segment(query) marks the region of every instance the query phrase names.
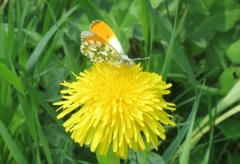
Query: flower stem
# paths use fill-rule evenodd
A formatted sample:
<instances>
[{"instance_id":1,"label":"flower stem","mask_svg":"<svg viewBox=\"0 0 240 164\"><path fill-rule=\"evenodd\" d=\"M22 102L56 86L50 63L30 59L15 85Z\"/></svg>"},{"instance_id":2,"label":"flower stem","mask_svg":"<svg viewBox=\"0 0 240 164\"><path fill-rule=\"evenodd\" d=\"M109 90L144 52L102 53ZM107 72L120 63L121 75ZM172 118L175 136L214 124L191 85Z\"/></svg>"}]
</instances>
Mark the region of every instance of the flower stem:
<instances>
[{"instance_id":1,"label":"flower stem","mask_svg":"<svg viewBox=\"0 0 240 164\"><path fill-rule=\"evenodd\" d=\"M115 155L117 154L113 153L112 149L109 149L108 153L105 155L99 155L96 150L96 154L97 158L99 164L120 164L120 158Z\"/></svg>"}]
</instances>

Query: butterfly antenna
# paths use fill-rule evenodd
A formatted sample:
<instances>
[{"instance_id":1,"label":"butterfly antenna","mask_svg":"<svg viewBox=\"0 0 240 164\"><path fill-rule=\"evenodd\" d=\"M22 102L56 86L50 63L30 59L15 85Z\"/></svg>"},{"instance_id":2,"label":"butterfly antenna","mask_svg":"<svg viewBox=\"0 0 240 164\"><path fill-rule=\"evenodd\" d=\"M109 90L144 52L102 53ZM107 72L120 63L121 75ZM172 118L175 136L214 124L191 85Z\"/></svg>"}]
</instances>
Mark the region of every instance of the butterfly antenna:
<instances>
[{"instance_id":1,"label":"butterfly antenna","mask_svg":"<svg viewBox=\"0 0 240 164\"><path fill-rule=\"evenodd\" d=\"M151 58L149 57L145 57L143 58L139 58L131 59L134 61L143 60L147 60Z\"/></svg>"}]
</instances>

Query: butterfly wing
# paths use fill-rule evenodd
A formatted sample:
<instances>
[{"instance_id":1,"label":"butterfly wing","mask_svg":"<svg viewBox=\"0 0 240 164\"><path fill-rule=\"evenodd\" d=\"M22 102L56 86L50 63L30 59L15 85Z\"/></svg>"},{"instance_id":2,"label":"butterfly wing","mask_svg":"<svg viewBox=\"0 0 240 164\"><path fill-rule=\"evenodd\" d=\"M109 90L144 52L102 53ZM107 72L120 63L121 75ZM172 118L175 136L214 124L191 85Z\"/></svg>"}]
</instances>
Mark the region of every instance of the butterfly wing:
<instances>
[{"instance_id":1,"label":"butterfly wing","mask_svg":"<svg viewBox=\"0 0 240 164\"><path fill-rule=\"evenodd\" d=\"M109 26L102 21L98 20L92 22L90 29L90 31L83 31L81 34L81 39L82 43L81 48L82 53L86 56L89 57L92 62L107 62L117 64L124 63L122 62L129 64L127 65L132 65L133 63L131 59L129 59L127 55L125 55L122 49L121 45L115 35L112 31Z\"/></svg>"},{"instance_id":2,"label":"butterfly wing","mask_svg":"<svg viewBox=\"0 0 240 164\"><path fill-rule=\"evenodd\" d=\"M117 63L115 64L121 63L121 57L117 51L108 43L96 34L89 31L83 31L81 35L82 42L81 49L82 53L89 58L93 62L102 62Z\"/></svg>"},{"instance_id":3,"label":"butterfly wing","mask_svg":"<svg viewBox=\"0 0 240 164\"><path fill-rule=\"evenodd\" d=\"M90 31L94 33L100 37L113 47L119 54L124 54L122 47L120 43L115 35L111 29L107 24L100 20L96 20L92 22L90 29Z\"/></svg>"}]
</instances>

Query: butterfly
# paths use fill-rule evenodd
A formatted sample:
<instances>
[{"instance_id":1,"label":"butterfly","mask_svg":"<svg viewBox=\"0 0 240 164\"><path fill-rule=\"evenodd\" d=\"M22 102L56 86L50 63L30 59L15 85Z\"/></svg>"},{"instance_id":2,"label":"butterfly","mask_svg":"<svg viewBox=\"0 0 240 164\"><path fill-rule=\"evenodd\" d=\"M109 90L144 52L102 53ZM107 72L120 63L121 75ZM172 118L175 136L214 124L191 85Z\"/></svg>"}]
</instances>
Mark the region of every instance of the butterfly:
<instances>
[{"instance_id":1,"label":"butterfly","mask_svg":"<svg viewBox=\"0 0 240 164\"><path fill-rule=\"evenodd\" d=\"M128 65L129 66L133 65L133 61L127 57L124 52L120 43L115 35L111 29L107 24L100 20L96 20L91 23L91 25L89 31L83 31L81 34L81 52L91 60L89 61L96 62L104 62L113 64L118 65L124 63Z\"/></svg>"}]
</instances>

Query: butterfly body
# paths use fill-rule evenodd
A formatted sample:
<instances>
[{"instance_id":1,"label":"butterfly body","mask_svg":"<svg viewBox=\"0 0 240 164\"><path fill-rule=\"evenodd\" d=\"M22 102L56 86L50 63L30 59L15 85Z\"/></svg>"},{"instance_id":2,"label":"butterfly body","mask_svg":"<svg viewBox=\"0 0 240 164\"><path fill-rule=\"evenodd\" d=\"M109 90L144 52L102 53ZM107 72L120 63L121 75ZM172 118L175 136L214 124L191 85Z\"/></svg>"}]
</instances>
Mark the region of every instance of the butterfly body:
<instances>
[{"instance_id":1,"label":"butterfly body","mask_svg":"<svg viewBox=\"0 0 240 164\"><path fill-rule=\"evenodd\" d=\"M128 56L124 54L122 47L120 43L115 35L108 25L102 21L98 20L96 20L92 22L92 23L89 31L83 31L81 34L81 39L82 43L81 48L82 53L89 58L93 62L103 62L112 63L118 65L122 63L125 63L130 66L134 63L133 62L132 60L128 58Z\"/></svg>"}]
</instances>

